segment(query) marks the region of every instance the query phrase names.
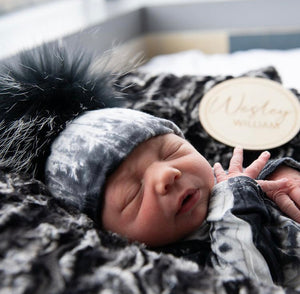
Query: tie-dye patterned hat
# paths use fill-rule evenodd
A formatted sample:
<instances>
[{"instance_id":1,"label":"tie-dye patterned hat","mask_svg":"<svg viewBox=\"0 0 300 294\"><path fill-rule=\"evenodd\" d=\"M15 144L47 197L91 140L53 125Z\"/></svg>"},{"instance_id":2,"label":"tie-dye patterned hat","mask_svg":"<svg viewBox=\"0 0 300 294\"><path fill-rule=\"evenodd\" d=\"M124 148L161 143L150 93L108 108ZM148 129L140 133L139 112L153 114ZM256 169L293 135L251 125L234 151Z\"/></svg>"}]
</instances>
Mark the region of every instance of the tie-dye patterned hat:
<instances>
[{"instance_id":1,"label":"tie-dye patterned hat","mask_svg":"<svg viewBox=\"0 0 300 294\"><path fill-rule=\"evenodd\" d=\"M140 143L154 136L173 132L181 136L180 130L171 122L143 113L121 107L126 99L120 86L115 87L117 77L123 73L116 74L98 66L96 71L93 65L97 63L97 58L75 48L66 47L59 43L51 43L22 53L0 68L0 167L12 172L23 173L47 183L54 197L60 199L84 212L97 221L104 187L107 176L113 172L127 155ZM103 65L107 64L104 58Z\"/></svg>"},{"instance_id":2,"label":"tie-dye patterned hat","mask_svg":"<svg viewBox=\"0 0 300 294\"><path fill-rule=\"evenodd\" d=\"M151 115L138 111L121 108L109 108L99 110L89 111L81 115L67 126L60 134L53 143L51 149L51 153L47 160L45 177L47 185L54 196L75 207L85 213L97 222L100 220L100 211L106 179L120 164L130 153L136 146L152 137L170 133L174 133L182 137L183 135L179 128L171 121L155 117Z\"/></svg>"}]
</instances>

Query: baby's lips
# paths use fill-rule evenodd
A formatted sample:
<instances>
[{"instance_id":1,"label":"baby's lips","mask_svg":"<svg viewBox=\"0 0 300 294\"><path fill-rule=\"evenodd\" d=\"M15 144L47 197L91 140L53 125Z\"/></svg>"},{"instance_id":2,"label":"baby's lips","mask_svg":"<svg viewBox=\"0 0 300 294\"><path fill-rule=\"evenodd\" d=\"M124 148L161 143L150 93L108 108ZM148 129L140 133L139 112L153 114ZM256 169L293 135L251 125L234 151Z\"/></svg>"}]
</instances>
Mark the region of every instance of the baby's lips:
<instances>
[{"instance_id":1,"label":"baby's lips","mask_svg":"<svg viewBox=\"0 0 300 294\"><path fill-rule=\"evenodd\" d=\"M176 215L179 215L185 213L191 209L195 205L198 200L199 196L200 198L200 193L198 189L188 189L179 199Z\"/></svg>"}]
</instances>

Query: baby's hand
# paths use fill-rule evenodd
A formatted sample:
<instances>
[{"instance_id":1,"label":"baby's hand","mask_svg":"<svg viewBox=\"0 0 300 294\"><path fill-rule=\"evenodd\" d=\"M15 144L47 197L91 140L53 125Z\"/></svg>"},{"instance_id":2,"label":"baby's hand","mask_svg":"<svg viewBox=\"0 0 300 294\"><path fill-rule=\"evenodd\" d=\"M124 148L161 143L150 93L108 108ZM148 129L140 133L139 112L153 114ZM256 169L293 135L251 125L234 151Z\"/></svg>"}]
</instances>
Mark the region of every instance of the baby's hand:
<instances>
[{"instance_id":1,"label":"baby's hand","mask_svg":"<svg viewBox=\"0 0 300 294\"><path fill-rule=\"evenodd\" d=\"M257 178L257 177L266 164L270 157L270 153L266 151L264 152L244 170L242 165L243 163L243 149L240 147L235 147L233 153L233 155L230 162L227 174L219 162L214 165L214 172L216 177L217 183L219 183L233 177L242 176L247 176L253 179Z\"/></svg>"},{"instance_id":2,"label":"baby's hand","mask_svg":"<svg viewBox=\"0 0 300 294\"><path fill-rule=\"evenodd\" d=\"M270 199L271 199L277 204L280 209L290 217L299 223L300 223L300 172L290 167L286 166L281 166L274 172L269 176L267 181L258 181L262 189ZM275 183L277 182L277 187L276 184L272 186L272 182Z\"/></svg>"}]
</instances>

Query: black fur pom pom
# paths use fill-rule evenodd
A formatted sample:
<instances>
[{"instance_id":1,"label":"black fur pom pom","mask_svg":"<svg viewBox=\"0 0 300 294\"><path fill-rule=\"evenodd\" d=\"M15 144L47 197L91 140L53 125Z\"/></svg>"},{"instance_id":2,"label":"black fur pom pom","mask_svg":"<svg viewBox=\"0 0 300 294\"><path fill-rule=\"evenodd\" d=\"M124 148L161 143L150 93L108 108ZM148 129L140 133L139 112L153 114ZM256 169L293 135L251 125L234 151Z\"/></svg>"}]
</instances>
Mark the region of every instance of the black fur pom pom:
<instances>
[{"instance_id":1,"label":"black fur pom pom","mask_svg":"<svg viewBox=\"0 0 300 294\"><path fill-rule=\"evenodd\" d=\"M62 47L57 43L53 43L22 53L11 62L1 67L0 80L0 167L11 171L27 173L42 180L44 171L44 165L50 150L51 143L70 121L84 111L108 107L121 106L122 102L121 94L115 91L113 85L115 77L108 72L92 73L93 58L81 52Z\"/></svg>"}]
</instances>

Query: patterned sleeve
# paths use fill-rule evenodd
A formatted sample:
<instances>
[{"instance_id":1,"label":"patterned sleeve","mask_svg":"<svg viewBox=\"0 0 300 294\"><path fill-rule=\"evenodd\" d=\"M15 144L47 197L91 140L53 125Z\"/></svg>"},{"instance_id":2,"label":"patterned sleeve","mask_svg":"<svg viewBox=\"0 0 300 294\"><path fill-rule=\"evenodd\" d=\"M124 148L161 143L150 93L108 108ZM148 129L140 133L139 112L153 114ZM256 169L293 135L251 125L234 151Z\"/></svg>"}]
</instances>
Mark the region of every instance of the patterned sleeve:
<instances>
[{"instance_id":1,"label":"patterned sleeve","mask_svg":"<svg viewBox=\"0 0 300 294\"><path fill-rule=\"evenodd\" d=\"M300 163L297 161L289 157L283 157L283 158L272 160L269 161L264 168L260 174L259 173L258 179L261 180L265 179L266 177L276 170L276 168L277 168L282 165L286 165L300 171Z\"/></svg>"},{"instance_id":2,"label":"patterned sleeve","mask_svg":"<svg viewBox=\"0 0 300 294\"><path fill-rule=\"evenodd\" d=\"M247 277L260 283L264 283L276 285L280 285L284 287L300 286L300 225L281 214L279 210L275 208L272 202L263 197L263 193L258 184L253 180L247 177L236 177L220 183L215 186L213 190L209 212L207 221L211 224L211 231L210 231L213 253L211 259L214 268L221 272L231 274L233 270L240 272Z\"/></svg>"}]
</instances>

